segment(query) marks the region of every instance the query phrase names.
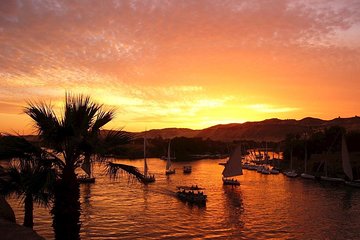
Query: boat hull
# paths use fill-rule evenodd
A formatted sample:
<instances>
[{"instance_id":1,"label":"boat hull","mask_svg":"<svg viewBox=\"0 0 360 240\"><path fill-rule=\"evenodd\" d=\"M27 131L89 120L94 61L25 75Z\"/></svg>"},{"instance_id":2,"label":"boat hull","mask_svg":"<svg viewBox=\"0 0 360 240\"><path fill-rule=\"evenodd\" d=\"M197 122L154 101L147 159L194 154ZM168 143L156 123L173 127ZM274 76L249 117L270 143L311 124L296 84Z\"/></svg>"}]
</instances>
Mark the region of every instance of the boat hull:
<instances>
[{"instance_id":1,"label":"boat hull","mask_svg":"<svg viewBox=\"0 0 360 240\"><path fill-rule=\"evenodd\" d=\"M289 172L284 172L284 176L285 175L290 178L294 178L298 176L298 174L297 173L292 171L287 171Z\"/></svg>"},{"instance_id":2,"label":"boat hull","mask_svg":"<svg viewBox=\"0 0 360 240\"><path fill-rule=\"evenodd\" d=\"M166 170L165 174L168 175L175 174L175 169L171 170Z\"/></svg>"},{"instance_id":3,"label":"boat hull","mask_svg":"<svg viewBox=\"0 0 360 240\"><path fill-rule=\"evenodd\" d=\"M183 169L183 173L188 174L192 172L192 167L190 166L184 166Z\"/></svg>"},{"instance_id":4,"label":"boat hull","mask_svg":"<svg viewBox=\"0 0 360 240\"><path fill-rule=\"evenodd\" d=\"M309 179L314 180L317 178L313 175L311 175L306 173L302 173L300 176L305 179Z\"/></svg>"},{"instance_id":5,"label":"boat hull","mask_svg":"<svg viewBox=\"0 0 360 240\"><path fill-rule=\"evenodd\" d=\"M78 177L77 179L79 183L95 183L95 177Z\"/></svg>"},{"instance_id":6,"label":"boat hull","mask_svg":"<svg viewBox=\"0 0 360 240\"><path fill-rule=\"evenodd\" d=\"M238 180L228 179L223 179L223 185L227 185L238 186L240 185L240 182Z\"/></svg>"},{"instance_id":7,"label":"boat hull","mask_svg":"<svg viewBox=\"0 0 360 240\"><path fill-rule=\"evenodd\" d=\"M337 178L331 177L322 176L321 175L320 180L324 181L333 182L345 182L345 180L341 178Z\"/></svg>"},{"instance_id":8,"label":"boat hull","mask_svg":"<svg viewBox=\"0 0 360 240\"><path fill-rule=\"evenodd\" d=\"M345 181L345 184L348 186L359 188L360 188L360 182L358 181Z\"/></svg>"},{"instance_id":9,"label":"boat hull","mask_svg":"<svg viewBox=\"0 0 360 240\"><path fill-rule=\"evenodd\" d=\"M207 198L207 196L203 194L197 193L188 192L178 191L177 194L177 196L180 200L185 201L192 204L198 204L202 205L206 204Z\"/></svg>"}]
</instances>

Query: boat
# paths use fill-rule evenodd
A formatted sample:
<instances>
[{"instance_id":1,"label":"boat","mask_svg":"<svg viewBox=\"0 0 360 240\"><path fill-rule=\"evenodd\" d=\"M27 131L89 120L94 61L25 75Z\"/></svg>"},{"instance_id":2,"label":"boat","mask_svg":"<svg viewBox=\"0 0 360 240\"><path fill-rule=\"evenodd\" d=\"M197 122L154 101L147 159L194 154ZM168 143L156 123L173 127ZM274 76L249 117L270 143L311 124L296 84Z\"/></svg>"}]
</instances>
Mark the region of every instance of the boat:
<instances>
[{"instance_id":1,"label":"boat","mask_svg":"<svg viewBox=\"0 0 360 240\"><path fill-rule=\"evenodd\" d=\"M171 169L171 146L170 148L171 144L171 140L170 139L168 146L168 152L166 162L167 160L166 165L166 169L165 173L166 175L175 174L175 169Z\"/></svg>"},{"instance_id":2,"label":"boat","mask_svg":"<svg viewBox=\"0 0 360 240\"><path fill-rule=\"evenodd\" d=\"M274 168L272 168L271 170L270 168L270 173L272 174L276 174L275 175L280 173L280 171Z\"/></svg>"},{"instance_id":3,"label":"boat","mask_svg":"<svg viewBox=\"0 0 360 240\"><path fill-rule=\"evenodd\" d=\"M301 173L300 176L305 179L309 179L314 180L317 178L315 176L307 173L307 146L305 143L305 151L304 166L304 173Z\"/></svg>"},{"instance_id":4,"label":"boat","mask_svg":"<svg viewBox=\"0 0 360 240\"><path fill-rule=\"evenodd\" d=\"M147 162L146 153L146 138L144 135L144 173L141 178L141 181L144 183L150 183L155 182L155 176L150 174L149 174Z\"/></svg>"},{"instance_id":5,"label":"boat","mask_svg":"<svg viewBox=\"0 0 360 240\"><path fill-rule=\"evenodd\" d=\"M188 174L192 172L192 166L188 165L187 165L183 167L183 173Z\"/></svg>"},{"instance_id":6,"label":"boat","mask_svg":"<svg viewBox=\"0 0 360 240\"><path fill-rule=\"evenodd\" d=\"M241 159L242 159L241 146L238 146L235 150L231 155L225 165L222 173L223 177L222 179L224 185L229 185L236 186L240 185L239 181L229 177L234 177L236 176L243 175Z\"/></svg>"},{"instance_id":7,"label":"boat","mask_svg":"<svg viewBox=\"0 0 360 240\"><path fill-rule=\"evenodd\" d=\"M291 178L294 178L298 176L298 175L293 169L292 150L291 148L290 155L290 170L286 171L283 172L284 175Z\"/></svg>"},{"instance_id":8,"label":"boat","mask_svg":"<svg viewBox=\"0 0 360 240\"><path fill-rule=\"evenodd\" d=\"M305 179L310 179L315 180L316 178L314 175L308 174L305 172L306 173L301 173L301 175L300 176Z\"/></svg>"},{"instance_id":9,"label":"boat","mask_svg":"<svg viewBox=\"0 0 360 240\"><path fill-rule=\"evenodd\" d=\"M360 188L360 180L354 180L353 177L352 167L350 162L350 158L349 155L345 138L344 134L342 137L342 164L343 170L348 179L348 181L345 181L345 184L349 186L354 187Z\"/></svg>"},{"instance_id":10,"label":"boat","mask_svg":"<svg viewBox=\"0 0 360 240\"><path fill-rule=\"evenodd\" d=\"M271 173L269 168L265 166L263 166L261 173L265 175L270 175Z\"/></svg>"},{"instance_id":11,"label":"boat","mask_svg":"<svg viewBox=\"0 0 360 240\"><path fill-rule=\"evenodd\" d=\"M328 161L326 158L323 163L324 163L324 168L325 176L320 176L320 180L324 181L333 182L337 182L341 183L340 182L344 183L345 181L345 179L337 177L329 177L328 174L328 169L327 164L328 166ZM330 151L330 150L331 149L327 150Z\"/></svg>"},{"instance_id":12,"label":"boat","mask_svg":"<svg viewBox=\"0 0 360 240\"><path fill-rule=\"evenodd\" d=\"M84 175L81 175L77 177L77 181L80 183L95 183L95 178L96 177L92 176L92 165L90 160L90 156L85 156L84 160L81 166L81 167L85 173Z\"/></svg>"},{"instance_id":13,"label":"boat","mask_svg":"<svg viewBox=\"0 0 360 240\"><path fill-rule=\"evenodd\" d=\"M177 190L176 194L179 199L187 202L191 204L194 204L205 205L207 200L207 194L206 196L203 192L204 188L201 188L196 185L197 186L177 186Z\"/></svg>"},{"instance_id":14,"label":"boat","mask_svg":"<svg viewBox=\"0 0 360 240\"><path fill-rule=\"evenodd\" d=\"M261 165L259 167L258 165L256 171L259 173L261 173L264 167L265 166Z\"/></svg>"},{"instance_id":15,"label":"boat","mask_svg":"<svg viewBox=\"0 0 360 240\"><path fill-rule=\"evenodd\" d=\"M291 170L283 172L285 176L286 175L287 177L294 178L298 176L298 175L294 170Z\"/></svg>"}]
</instances>

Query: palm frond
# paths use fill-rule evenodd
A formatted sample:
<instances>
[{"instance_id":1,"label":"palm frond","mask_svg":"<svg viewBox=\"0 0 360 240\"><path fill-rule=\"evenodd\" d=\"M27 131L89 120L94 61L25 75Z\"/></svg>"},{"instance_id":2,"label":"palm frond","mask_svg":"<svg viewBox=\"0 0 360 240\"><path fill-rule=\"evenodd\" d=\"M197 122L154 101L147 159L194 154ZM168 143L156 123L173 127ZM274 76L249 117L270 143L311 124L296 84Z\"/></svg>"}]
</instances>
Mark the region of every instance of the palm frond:
<instances>
[{"instance_id":1,"label":"palm frond","mask_svg":"<svg viewBox=\"0 0 360 240\"><path fill-rule=\"evenodd\" d=\"M10 162L10 167L8 167L0 177L0 193L5 196L9 195L13 195L18 198L23 202L24 202L26 195L31 194L33 197L35 202L47 206L50 202L53 197L54 187L57 175L55 171L51 165L44 164L40 161L32 159L15 159Z\"/></svg>"},{"instance_id":2,"label":"palm frond","mask_svg":"<svg viewBox=\"0 0 360 240\"><path fill-rule=\"evenodd\" d=\"M46 140L50 140L53 141L53 138L57 136L57 133L59 125L59 121L55 114L53 110L53 106L51 104L47 104L43 102L37 102L39 103L29 101L27 107L25 107L24 112L34 120L35 126L35 127L38 131L39 135L43 137L45 141Z\"/></svg>"},{"instance_id":3,"label":"palm frond","mask_svg":"<svg viewBox=\"0 0 360 240\"><path fill-rule=\"evenodd\" d=\"M120 174L126 174L136 179L140 182L144 182L142 181L143 177L143 174L135 167L130 165L122 164L118 163L108 162L106 167L107 173L110 177L114 179L118 178Z\"/></svg>"},{"instance_id":4,"label":"palm frond","mask_svg":"<svg viewBox=\"0 0 360 240\"><path fill-rule=\"evenodd\" d=\"M96 116L96 119L94 123L93 122L92 131L94 133L98 133L98 132L102 127L108 123L114 118L115 114L115 110L104 111L100 110L99 110Z\"/></svg>"},{"instance_id":5,"label":"palm frond","mask_svg":"<svg viewBox=\"0 0 360 240\"><path fill-rule=\"evenodd\" d=\"M120 148L124 145L128 143L132 140L132 135L127 132L125 132L121 130L108 130L99 139L95 149L97 157L101 158L118 153Z\"/></svg>"}]
</instances>

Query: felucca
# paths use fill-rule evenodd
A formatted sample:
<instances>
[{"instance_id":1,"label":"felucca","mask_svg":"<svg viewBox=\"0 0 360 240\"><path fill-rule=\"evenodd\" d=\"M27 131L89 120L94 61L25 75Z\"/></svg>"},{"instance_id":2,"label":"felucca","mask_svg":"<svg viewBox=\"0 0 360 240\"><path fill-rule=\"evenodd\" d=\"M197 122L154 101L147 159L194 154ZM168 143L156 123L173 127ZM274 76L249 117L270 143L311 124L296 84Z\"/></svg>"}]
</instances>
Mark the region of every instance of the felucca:
<instances>
[{"instance_id":1,"label":"felucca","mask_svg":"<svg viewBox=\"0 0 360 240\"><path fill-rule=\"evenodd\" d=\"M223 177L222 179L224 185L231 185L235 186L240 185L239 181L235 179L230 179L228 178L237 176L242 175L243 176L241 158L242 160L241 146L238 146L231 155L225 165L224 164L225 167L222 173Z\"/></svg>"},{"instance_id":2,"label":"felucca","mask_svg":"<svg viewBox=\"0 0 360 240\"><path fill-rule=\"evenodd\" d=\"M171 169L171 164L172 166L171 159L171 141L170 139L168 146L168 151L167 158L166 169L165 173L166 175L175 174L175 169Z\"/></svg>"},{"instance_id":3,"label":"felucca","mask_svg":"<svg viewBox=\"0 0 360 240\"><path fill-rule=\"evenodd\" d=\"M353 187L357 187L360 188L360 180L353 180L353 174L349 156L349 154L344 134L342 137L342 162L343 170L347 177L348 177L349 181L345 181L345 184Z\"/></svg>"},{"instance_id":4,"label":"felucca","mask_svg":"<svg viewBox=\"0 0 360 240\"><path fill-rule=\"evenodd\" d=\"M150 175L148 171L148 168L146 154L146 135L144 135L144 172L142 180L144 183L148 183L155 182L155 177L154 175Z\"/></svg>"}]
</instances>

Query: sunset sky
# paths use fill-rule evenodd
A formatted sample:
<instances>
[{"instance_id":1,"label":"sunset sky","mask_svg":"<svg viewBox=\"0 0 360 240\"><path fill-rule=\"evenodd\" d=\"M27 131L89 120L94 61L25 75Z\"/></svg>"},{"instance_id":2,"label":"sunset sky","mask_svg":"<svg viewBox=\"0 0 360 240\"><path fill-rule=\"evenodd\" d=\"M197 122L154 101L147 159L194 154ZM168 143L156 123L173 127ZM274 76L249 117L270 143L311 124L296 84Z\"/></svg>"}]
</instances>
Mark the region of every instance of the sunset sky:
<instances>
[{"instance_id":1,"label":"sunset sky","mask_svg":"<svg viewBox=\"0 0 360 240\"><path fill-rule=\"evenodd\" d=\"M129 131L141 131L147 128L185 127L199 129L222 123L256 121L270 118L299 119L309 116L325 119L360 115L360 1L344 0L333 1L325 0L298 1L292 0L204 1L156 0L152 1L80 0L69 1L49 0L0 0L0 132L32 133L31 119L21 112L27 101L45 100L61 108L66 92L90 94L95 101L117 109L117 117L107 128L124 128Z\"/></svg>"}]
</instances>

